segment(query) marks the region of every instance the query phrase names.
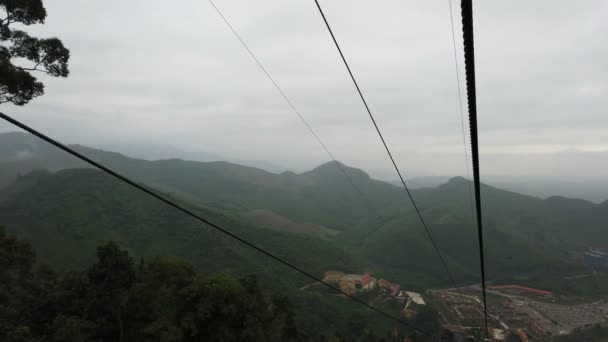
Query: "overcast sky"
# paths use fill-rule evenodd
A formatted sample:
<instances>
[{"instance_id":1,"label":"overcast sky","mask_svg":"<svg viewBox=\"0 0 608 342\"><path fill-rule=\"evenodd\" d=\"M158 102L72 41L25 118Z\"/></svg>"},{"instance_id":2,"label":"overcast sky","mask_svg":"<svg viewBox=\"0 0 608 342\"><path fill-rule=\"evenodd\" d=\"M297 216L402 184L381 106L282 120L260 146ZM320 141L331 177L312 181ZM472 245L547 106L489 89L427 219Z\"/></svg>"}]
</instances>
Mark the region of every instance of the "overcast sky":
<instances>
[{"instance_id":1,"label":"overcast sky","mask_svg":"<svg viewBox=\"0 0 608 342\"><path fill-rule=\"evenodd\" d=\"M45 0L48 16L46 24L28 28L35 35L60 37L71 51L70 76L66 79L44 79L47 94L22 108L2 104L0 109L65 142L97 146L164 145L191 152L210 153L230 159L264 160L301 172L329 159L222 21L208 1L81 1ZM481 165L482 175L498 175L605 178L608 160L608 1L500 1L476 1L474 7ZM407 176L466 174L448 0L382 0L376 1L326 0L320 1L398 163ZM396 179L390 163L318 13L313 0L218 0L214 1L335 156L347 164L359 167L382 179ZM463 75L459 2L453 1L460 75ZM15 130L2 122L0 131Z\"/></svg>"}]
</instances>

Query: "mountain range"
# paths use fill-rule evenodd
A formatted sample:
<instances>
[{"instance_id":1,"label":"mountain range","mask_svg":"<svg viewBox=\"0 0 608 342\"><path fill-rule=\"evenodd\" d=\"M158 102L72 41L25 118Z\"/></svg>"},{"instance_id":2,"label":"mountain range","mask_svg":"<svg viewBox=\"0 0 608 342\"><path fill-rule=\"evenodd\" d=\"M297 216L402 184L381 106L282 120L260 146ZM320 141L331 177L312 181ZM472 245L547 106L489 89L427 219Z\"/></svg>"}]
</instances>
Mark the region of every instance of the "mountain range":
<instances>
[{"instance_id":1,"label":"mountain range","mask_svg":"<svg viewBox=\"0 0 608 342\"><path fill-rule=\"evenodd\" d=\"M188 206L274 253L321 276L325 270L336 269L357 273L371 272L415 289L453 285L449 282L426 232L403 189L389 183L373 179L362 170L341 164L357 189L345 178L335 161L299 174L291 172L275 173L227 162L199 162L174 159L152 161L131 158L115 153L74 144L73 148L91 158ZM180 255L192 259L197 266L211 271L227 269L240 273L255 270L280 283L277 273L261 270L269 264L244 247L226 238L221 239L207 227L202 228L191 219L116 181L59 150L23 133L0 134L0 221L8 230L28 240L44 258L55 265L76 266L89 261L82 253L103 241L116 240L140 256L163 254ZM608 234L604 231L608 220L608 202L597 204L587 201L562 197L538 198L499 189L483 184L482 191L487 270L489 280L510 281L563 289L563 277L588 271L571 257L570 252L584 250L589 246L608 247ZM479 282L479 265L476 227L473 220L469 191L471 184L463 178L456 176L437 186L412 190L412 195L457 284ZM567 284L570 291L578 291L575 284Z\"/></svg>"}]
</instances>

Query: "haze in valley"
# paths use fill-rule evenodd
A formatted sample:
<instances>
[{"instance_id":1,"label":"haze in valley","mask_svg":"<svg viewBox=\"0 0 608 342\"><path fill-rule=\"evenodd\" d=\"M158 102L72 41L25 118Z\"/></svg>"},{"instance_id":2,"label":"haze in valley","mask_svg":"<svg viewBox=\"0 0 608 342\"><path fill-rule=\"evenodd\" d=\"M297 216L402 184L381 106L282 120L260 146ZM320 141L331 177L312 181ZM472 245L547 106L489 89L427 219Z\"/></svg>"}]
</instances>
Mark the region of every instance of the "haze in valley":
<instances>
[{"instance_id":1,"label":"haze in valley","mask_svg":"<svg viewBox=\"0 0 608 342\"><path fill-rule=\"evenodd\" d=\"M71 52L69 79L44 79L47 94L22 108L4 104L1 110L62 141L107 149L149 159L176 157L195 160L228 160L277 172L287 169L300 172L314 168L329 158L206 1L185 1L171 6L155 1L86 3L56 0L46 3L49 15L45 26L31 26L33 35L60 37ZM608 44L602 44L608 25L608 2L582 1L574 7L565 2L520 1L474 3L482 180L525 192L541 196L560 195L586 198L595 201L605 200L606 179L604 170L608 169L608 118L605 114L608 102ZM468 146L468 123L461 118L447 2L409 1L355 2L342 0L323 3L337 36L398 163L407 178L466 176L464 145ZM293 2L232 0L215 2L339 161L368 171L373 177L393 182L397 177L311 0ZM459 10L454 7L459 72L463 75ZM2 122L0 132L12 131L16 128Z\"/></svg>"}]
</instances>

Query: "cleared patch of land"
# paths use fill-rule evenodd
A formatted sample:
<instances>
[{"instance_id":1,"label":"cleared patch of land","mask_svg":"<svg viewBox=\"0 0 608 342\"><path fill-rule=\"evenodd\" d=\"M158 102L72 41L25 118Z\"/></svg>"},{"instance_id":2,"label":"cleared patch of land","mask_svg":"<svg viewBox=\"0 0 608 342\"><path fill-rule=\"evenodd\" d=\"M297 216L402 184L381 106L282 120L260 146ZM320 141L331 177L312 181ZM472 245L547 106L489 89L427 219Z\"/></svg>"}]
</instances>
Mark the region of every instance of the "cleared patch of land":
<instances>
[{"instance_id":1,"label":"cleared patch of land","mask_svg":"<svg viewBox=\"0 0 608 342\"><path fill-rule=\"evenodd\" d=\"M263 209L255 209L240 214L241 216L251 222L259 226L274 230L296 233L315 234L321 234L331 236L338 235L339 231L331 229L319 224L296 222L291 220L272 211Z\"/></svg>"},{"instance_id":2,"label":"cleared patch of land","mask_svg":"<svg viewBox=\"0 0 608 342\"><path fill-rule=\"evenodd\" d=\"M323 281L328 282L337 282L347 275L346 273L340 271L330 270L331 271L326 271L323 278Z\"/></svg>"}]
</instances>

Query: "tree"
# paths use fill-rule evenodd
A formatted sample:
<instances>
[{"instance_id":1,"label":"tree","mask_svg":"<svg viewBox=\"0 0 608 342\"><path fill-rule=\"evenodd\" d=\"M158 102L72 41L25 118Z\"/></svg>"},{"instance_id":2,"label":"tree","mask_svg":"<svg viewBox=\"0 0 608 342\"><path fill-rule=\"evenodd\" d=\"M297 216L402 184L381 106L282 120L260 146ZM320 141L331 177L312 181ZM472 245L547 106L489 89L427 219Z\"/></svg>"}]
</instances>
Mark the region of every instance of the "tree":
<instances>
[{"instance_id":1,"label":"tree","mask_svg":"<svg viewBox=\"0 0 608 342\"><path fill-rule=\"evenodd\" d=\"M44 85L33 76L31 72L35 71L43 73L53 77L67 77L69 73L68 62L70 55L69 51L58 38L38 38L30 36L25 31L13 29L12 24L21 24L27 26L39 23L44 23L46 12L41 0L0 0L0 9L4 11L4 15L0 20L0 103L11 102L16 105L22 106L34 98L44 94Z\"/></svg>"},{"instance_id":2,"label":"tree","mask_svg":"<svg viewBox=\"0 0 608 342\"><path fill-rule=\"evenodd\" d=\"M11 236L6 235L3 228L0 226L0 318L0 336L2 340L17 341L26 339L30 332L30 327L19 320L21 317L30 317L32 304L32 298L31 293L33 274L33 268L35 261L35 255L30 246L26 243L21 242Z\"/></svg>"},{"instance_id":3,"label":"tree","mask_svg":"<svg viewBox=\"0 0 608 342\"><path fill-rule=\"evenodd\" d=\"M88 270L89 283L93 284L96 300L96 304L99 310L99 316L110 322L114 319L118 327L118 341L123 341L125 334L125 317L124 312L129 298L130 290L134 283L136 278L134 263L128 252L119 248L117 244L110 242L97 248L97 255L98 261ZM107 335L114 336L109 340L115 340L113 331L109 324L105 326ZM104 313L109 313L108 317L104 317Z\"/></svg>"}]
</instances>

